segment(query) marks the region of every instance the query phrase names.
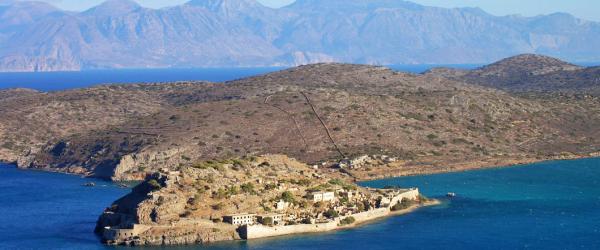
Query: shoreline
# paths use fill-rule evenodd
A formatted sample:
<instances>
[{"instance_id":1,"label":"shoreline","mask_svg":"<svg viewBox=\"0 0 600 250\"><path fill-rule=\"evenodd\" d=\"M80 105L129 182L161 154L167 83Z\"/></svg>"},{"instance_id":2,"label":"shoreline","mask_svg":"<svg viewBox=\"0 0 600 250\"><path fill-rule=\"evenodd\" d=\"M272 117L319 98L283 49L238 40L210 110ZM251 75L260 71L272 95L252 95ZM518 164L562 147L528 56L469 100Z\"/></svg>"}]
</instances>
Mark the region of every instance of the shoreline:
<instances>
[{"instance_id":1,"label":"shoreline","mask_svg":"<svg viewBox=\"0 0 600 250\"><path fill-rule=\"evenodd\" d=\"M441 169L432 165L420 164L405 166L405 165L385 171L392 174L375 175L364 177L357 177L353 175L355 183L395 178L414 176L438 174L451 173L456 173L470 171L516 167L539 163L555 161L567 161L585 159L600 158L600 152L596 152L585 155L575 155L567 157L527 158L494 158L475 160L470 160L451 164L446 167ZM11 162L0 159L0 164L9 165L21 170L25 170L64 174L76 176L83 178L96 179L116 183L120 183L123 181L116 181L110 178L97 177L86 173L71 171L66 171L54 168L30 168L32 167L23 168L19 167L17 162ZM364 175L369 175L369 172L358 173ZM412 168L407 171L406 167ZM416 172L414 168L419 168Z\"/></svg>"},{"instance_id":2,"label":"shoreline","mask_svg":"<svg viewBox=\"0 0 600 250\"><path fill-rule=\"evenodd\" d=\"M428 165L418 164L407 166L411 168L422 168L417 170L411 169L408 172L405 165L397 168L388 170L387 172L392 172L392 174L387 174L362 177L355 177L355 182L363 182L403 177L427 175L473 171L491 169L498 169L514 167L520 167L533 164L555 161L566 161L586 159L600 158L600 152L587 155L577 155L570 157L562 158L556 157L540 158L523 158L519 159L513 158L503 159L497 158L474 160L451 164L446 167L441 169Z\"/></svg>"},{"instance_id":3,"label":"shoreline","mask_svg":"<svg viewBox=\"0 0 600 250\"><path fill-rule=\"evenodd\" d=\"M272 227L259 225L242 227L242 234L246 234L242 238L247 241L259 239L271 238L306 234L315 234L331 232L342 230L347 230L359 227L380 221L390 217L403 215L411 213L423 208L433 206L440 205L441 201L435 199L431 199L422 203L413 205L404 209L396 211L391 211L388 207L367 211L364 215L356 214L338 218L331 222L319 224L303 225L274 226ZM341 225L340 221L351 216L357 220L349 225ZM249 231L258 231L258 233L253 233Z\"/></svg>"}]
</instances>

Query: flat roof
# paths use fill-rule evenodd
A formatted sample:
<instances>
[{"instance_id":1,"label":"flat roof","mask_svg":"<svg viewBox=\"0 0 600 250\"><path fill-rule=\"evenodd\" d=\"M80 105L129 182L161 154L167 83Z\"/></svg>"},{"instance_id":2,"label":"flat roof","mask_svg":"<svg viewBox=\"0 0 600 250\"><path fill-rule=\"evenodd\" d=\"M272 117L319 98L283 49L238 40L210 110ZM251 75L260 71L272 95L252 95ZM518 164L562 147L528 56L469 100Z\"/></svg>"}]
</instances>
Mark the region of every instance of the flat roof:
<instances>
[{"instance_id":1,"label":"flat roof","mask_svg":"<svg viewBox=\"0 0 600 250\"><path fill-rule=\"evenodd\" d=\"M224 215L224 217L228 217L243 216L248 216L248 215L252 216L252 215L256 216L256 214L244 213L239 213L241 214L236 214Z\"/></svg>"},{"instance_id":2,"label":"flat roof","mask_svg":"<svg viewBox=\"0 0 600 250\"><path fill-rule=\"evenodd\" d=\"M284 216L284 214L279 214L273 213L275 214L268 214L256 215L262 217L279 216Z\"/></svg>"}]
</instances>

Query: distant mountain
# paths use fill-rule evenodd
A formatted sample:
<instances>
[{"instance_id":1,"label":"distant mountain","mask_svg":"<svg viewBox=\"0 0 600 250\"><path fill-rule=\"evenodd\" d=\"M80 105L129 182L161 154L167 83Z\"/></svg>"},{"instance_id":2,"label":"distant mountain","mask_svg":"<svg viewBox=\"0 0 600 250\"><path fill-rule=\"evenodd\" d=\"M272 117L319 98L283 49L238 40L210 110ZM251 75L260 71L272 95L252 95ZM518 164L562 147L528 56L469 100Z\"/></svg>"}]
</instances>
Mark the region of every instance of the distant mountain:
<instances>
[{"instance_id":1,"label":"distant mountain","mask_svg":"<svg viewBox=\"0 0 600 250\"><path fill-rule=\"evenodd\" d=\"M600 67L583 67L562 61L558 59L546 56L530 54L524 54L504 59L489 65L473 70L464 70L443 68L430 70L426 75L434 75L488 87L496 88L513 92L552 92L586 94L591 94L600 95Z\"/></svg>"},{"instance_id":2,"label":"distant mountain","mask_svg":"<svg viewBox=\"0 0 600 250\"><path fill-rule=\"evenodd\" d=\"M344 62L373 64L454 63L475 63L488 62L520 53L540 53L572 61L600 61L600 49L596 40L600 37L600 23L585 21L563 13L534 17L507 16L497 17L475 8L448 9L424 6L405 1L389 0L298 0L294 4L278 9L267 8L254 0L194 0L182 5L158 10L145 8L130 0L109 0L89 10L78 13L59 10L47 4L36 2L14 2L5 0L0 5L0 71L45 71L117 68L255 66L297 65L320 62Z\"/></svg>"}]
</instances>

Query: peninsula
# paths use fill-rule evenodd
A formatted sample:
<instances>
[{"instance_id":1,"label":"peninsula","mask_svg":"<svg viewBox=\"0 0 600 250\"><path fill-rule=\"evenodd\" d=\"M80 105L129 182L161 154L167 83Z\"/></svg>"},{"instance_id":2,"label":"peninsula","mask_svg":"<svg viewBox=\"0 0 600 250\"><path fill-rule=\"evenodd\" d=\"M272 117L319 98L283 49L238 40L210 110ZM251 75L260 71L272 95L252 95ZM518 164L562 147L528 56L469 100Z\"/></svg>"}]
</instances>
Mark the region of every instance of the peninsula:
<instances>
[{"instance_id":1,"label":"peninsula","mask_svg":"<svg viewBox=\"0 0 600 250\"><path fill-rule=\"evenodd\" d=\"M19 167L70 173L115 180L143 180L145 176L164 168L174 168L196 162L266 154L283 154L310 164L335 164L342 160L360 159L366 156L387 155L395 160L349 168L345 171L358 180L508 165L552 159L562 159L595 156L600 150L600 103L597 67L581 67L548 57L536 55L519 55L475 70L433 69L422 74L397 72L384 67L344 64L322 64L308 65L225 83L187 82L156 84L109 85L47 93L24 89L0 90L0 160L17 163Z\"/></svg>"},{"instance_id":2,"label":"peninsula","mask_svg":"<svg viewBox=\"0 0 600 250\"><path fill-rule=\"evenodd\" d=\"M144 182L133 188L132 192L114 203L99 218L96 231L108 245L167 245L194 244L228 240L251 239L290 234L328 231L351 226L395 213L407 212L421 206L436 203L420 195L417 188L403 189L395 187L384 189L375 189L360 187L347 179L347 175L328 167L310 166L282 155L264 155L264 156L205 162L179 167L175 170L164 169L148 177Z\"/></svg>"}]
</instances>

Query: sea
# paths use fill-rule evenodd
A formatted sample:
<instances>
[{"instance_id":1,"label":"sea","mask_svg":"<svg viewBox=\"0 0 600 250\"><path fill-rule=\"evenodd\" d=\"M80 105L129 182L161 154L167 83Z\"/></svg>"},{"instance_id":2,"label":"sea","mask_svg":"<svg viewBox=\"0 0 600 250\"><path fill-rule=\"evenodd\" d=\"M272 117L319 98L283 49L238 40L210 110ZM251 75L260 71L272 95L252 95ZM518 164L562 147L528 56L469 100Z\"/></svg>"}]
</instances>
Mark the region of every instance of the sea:
<instances>
[{"instance_id":1,"label":"sea","mask_svg":"<svg viewBox=\"0 0 600 250\"><path fill-rule=\"evenodd\" d=\"M0 72L0 89L17 88L28 88L46 92L89 87L98 85L113 84L146 83L162 83L180 81L198 81L225 82L252 76L265 74L286 69L285 67L260 67L256 68L192 68L188 69L184 68L176 69L130 69L108 70L89 70L70 72ZM451 67L465 69L470 69L482 66L478 64L430 65L432 64L422 65L395 65L387 66L394 70L415 73L421 73L433 67Z\"/></svg>"},{"instance_id":2,"label":"sea","mask_svg":"<svg viewBox=\"0 0 600 250\"><path fill-rule=\"evenodd\" d=\"M253 68L182 68L160 69L128 69L106 70L89 70L69 72L0 72L0 89L19 88L28 88L40 91L48 92L110 84L149 83L165 83L179 81L197 81L226 82L252 76L261 75L286 69L285 67L255 67ZM485 64L410 64L406 65L383 65L397 71L419 74L436 67L447 67L461 69L474 69L482 66ZM595 66L600 65L600 62L589 62L587 63L578 63L578 65L585 66Z\"/></svg>"},{"instance_id":3,"label":"sea","mask_svg":"<svg viewBox=\"0 0 600 250\"><path fill-rule=\"evenodd\" d=\"M295 249L529 249L600 249L600 158L544 162L521 166L387 179L359 183L364 186L377 187L393 186L418 187L424 195L441 200L441 205L423 208L409 214L381 219L356 228L325 233L288 236L256 240L220 243L201 246L173 247L146 247L138 249L242 249L246 250ZM103 246L93 232L97 216L113 201L130 191L126 188L121 188L112 183L70 175L18 169L11 165L0 165L0 249L129 249L133 248ZM86 187L82 185L91 181L96 182L96 187ZM455 198L445 197L448 192L457 193Z\"/></svg>"}]
</instances>

